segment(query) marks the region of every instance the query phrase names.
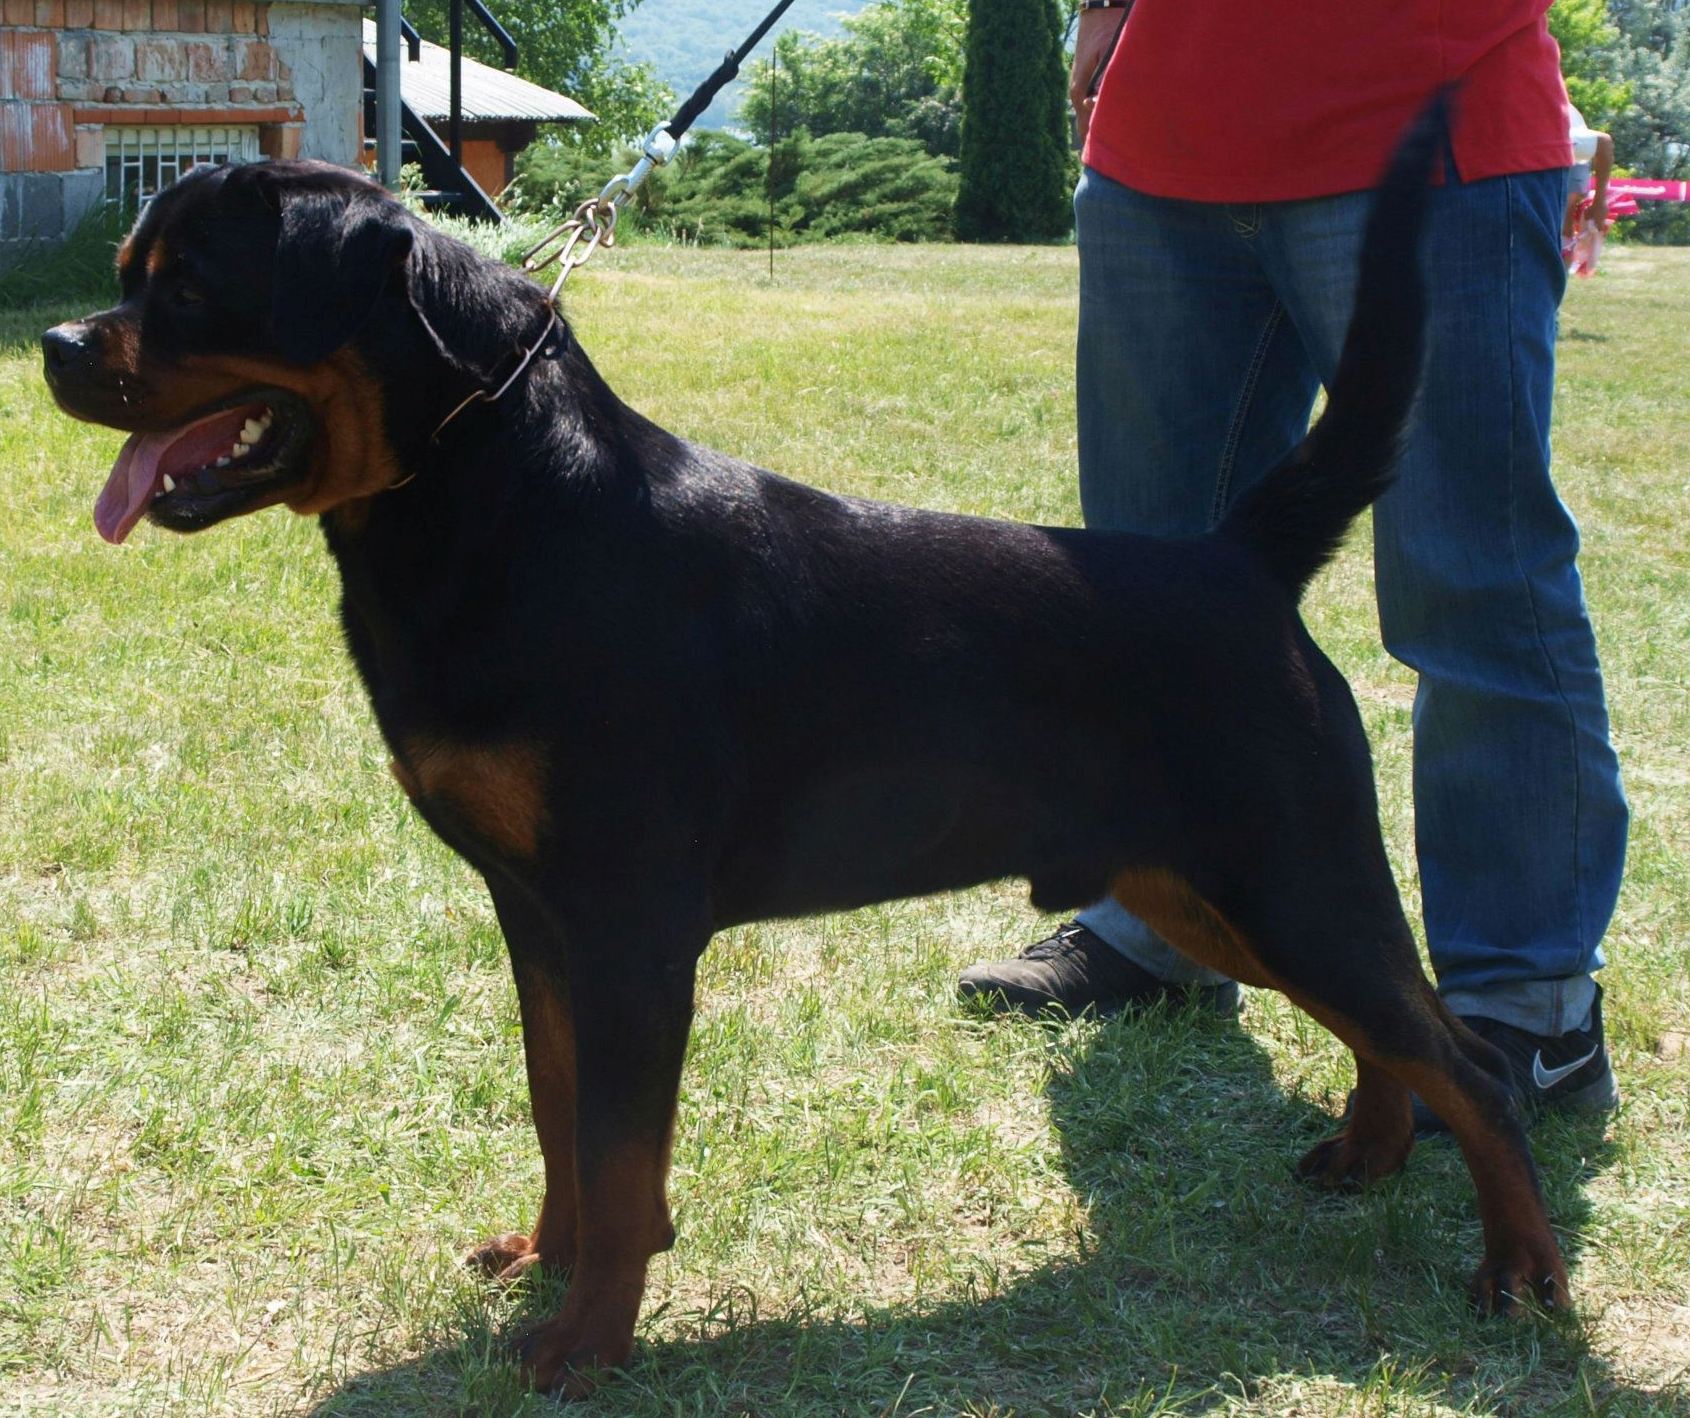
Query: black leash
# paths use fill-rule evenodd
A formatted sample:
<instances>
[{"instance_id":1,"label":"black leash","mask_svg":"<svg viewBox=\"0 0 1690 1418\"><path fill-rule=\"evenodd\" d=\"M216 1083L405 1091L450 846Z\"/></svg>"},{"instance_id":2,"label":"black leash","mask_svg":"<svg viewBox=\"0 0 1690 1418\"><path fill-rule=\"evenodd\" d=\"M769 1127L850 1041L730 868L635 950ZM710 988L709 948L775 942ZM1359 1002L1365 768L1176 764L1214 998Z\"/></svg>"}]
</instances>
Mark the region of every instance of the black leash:
<instances>
[{"instance_id":1,"label":"black leash","mask_svg":"<svg viewBox=\"0 0 1690 1418\"><path fill-rule=\"evenodd\" d=\"M794 0L780 0L737 49L728 52L721 63L680 107L666 126L671 137L678 141L701 113L708 107L720 90L737 77L740 66L770 29L792 4Z\"/></svg>"},{"instance_id":2,"label":"black leash","mask_svg":"<svg viewBox=\"0 0 1690 1418\"><path fill-rule=\"evenodd\" d=\"M1123 13L1107 48L1094 68L1086 90L1087 97L1095 98L1100 88L1102 80L1110 62L1119 44L1132 8L1130 3L1122 7Z\"/></svg>"}]
</instances>

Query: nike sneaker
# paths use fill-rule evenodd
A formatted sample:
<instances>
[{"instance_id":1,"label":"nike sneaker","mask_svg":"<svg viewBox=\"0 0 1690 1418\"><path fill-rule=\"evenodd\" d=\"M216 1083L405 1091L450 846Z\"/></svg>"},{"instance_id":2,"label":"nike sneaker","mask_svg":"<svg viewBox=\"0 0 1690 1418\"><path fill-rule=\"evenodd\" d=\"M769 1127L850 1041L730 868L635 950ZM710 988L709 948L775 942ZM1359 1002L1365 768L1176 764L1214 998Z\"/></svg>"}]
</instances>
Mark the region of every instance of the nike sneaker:
<instances>
[{"instance_id":1,"label":"nike sneaker","mask_svg":"<svg viewBox=\"0 0 1690 1418\"><path fill-rule=\"evenodd\" d=\"M1602 989L1598 986L1586 1027L1556 1036L1539 1035L1512 1025L1480 1016L1463 1016L1463 1024L1502 1052L1507 1061L1510 1082L1523 1117L1530 1119L1545 1110L1608 1112L1617 1106L1619 1094L1606 1048L1602 1020ZM1415 1132L1422 1135L1449 1131L1443 1121L1416 1096L1414 1103Z\"/></svg>"}]
</instances>

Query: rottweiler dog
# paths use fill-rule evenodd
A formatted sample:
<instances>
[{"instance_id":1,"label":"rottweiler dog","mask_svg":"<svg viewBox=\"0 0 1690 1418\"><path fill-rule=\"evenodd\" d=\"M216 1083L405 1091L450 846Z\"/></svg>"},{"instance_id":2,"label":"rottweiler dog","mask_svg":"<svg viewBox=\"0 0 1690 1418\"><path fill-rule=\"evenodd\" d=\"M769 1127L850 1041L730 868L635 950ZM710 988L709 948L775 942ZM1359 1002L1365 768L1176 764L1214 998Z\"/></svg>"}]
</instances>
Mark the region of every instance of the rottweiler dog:
<instances>
[{"instance_id":1,"label":"rottweiler dog","mask_svg":"<svg viewBox=\"0 0 1690 1418\"><path fill-rule=\"evenodd\" d=\"M66 413L130 432L94 510L100 534L117 543L140 519L187 532L278 503L318 518L343 582L343 632L404 790L431 827L484 877L511 953L546 1188L533 1229L488 1239L470 1259L503 1278L537 1264L573 1272L562 1312L525 1332L518 1353L535 1385L575 1392L628 1357L650 1257L674 1242L665 1184L698 958L717 929L1024 876L1040 909L1070 908L1111 893L1196 959L1290 997L1354 1049L1359 1081L1345 1125L1301 1160L1302 1174L1330 1186L1378 1178L1401 1168L1412 1146L1411 1089L1452 1125L1478 1193L1486 1253L1471 1288L1481 1310L1566 1302L1568 1281L1498 1054L1446 1012L1421 969L1381 842L1368 746L1351 691L1300 623L1298 598L1358 514L1386 488L1420 377L1423 315L1417 235L1443 120L1434 113L1403 144L1381 189L1361 265L1355 315L1326 411L1307 437L1207 535L1177 540L1010 524L833 496L682 441L618 401L535 283L440 234L359 174L299 161L196 170L152 201L119 251L120 303L44 335L46 380Z\"/></svg>"}]
</instances>

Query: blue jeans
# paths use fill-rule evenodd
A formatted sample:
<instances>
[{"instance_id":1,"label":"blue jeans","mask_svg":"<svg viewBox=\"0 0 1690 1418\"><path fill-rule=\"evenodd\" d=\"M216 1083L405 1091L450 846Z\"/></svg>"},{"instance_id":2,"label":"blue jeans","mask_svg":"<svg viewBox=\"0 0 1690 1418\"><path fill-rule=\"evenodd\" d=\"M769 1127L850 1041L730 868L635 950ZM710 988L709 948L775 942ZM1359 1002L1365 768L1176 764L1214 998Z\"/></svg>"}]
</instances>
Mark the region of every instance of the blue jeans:
<instances>
[{"instance_id":1,"label":"blue jeans","mask_svg":"<svg viewBox=\"0 0 1690 1418\"><path fill-rule=\"evenodd\" d=\"M1549 439L1566 173L1558 169L1434 189L1425 255L1430 288L1427 380L1397 482L1374 509L1375 573L1383 645L1419 676L1413 714L1416 841L1428 945L1440 990L1451 1009L1554 1035L1584 1023L1622 873L1627 820L1593 637L1576 562L1578 531L1549 479ZM1082 504L1087 525L1177 536L1212 527L1232 499L1302 439L1318 387L1334 373L1350 312L1370 193L1273 204L1221 205L1148 197L1087 169L1075 196L1081 266L1077 423ZM1154 974L1177 983L1216 981L1110 899L1080 913L1080 921Z\"/></svg>"}]
</instances>

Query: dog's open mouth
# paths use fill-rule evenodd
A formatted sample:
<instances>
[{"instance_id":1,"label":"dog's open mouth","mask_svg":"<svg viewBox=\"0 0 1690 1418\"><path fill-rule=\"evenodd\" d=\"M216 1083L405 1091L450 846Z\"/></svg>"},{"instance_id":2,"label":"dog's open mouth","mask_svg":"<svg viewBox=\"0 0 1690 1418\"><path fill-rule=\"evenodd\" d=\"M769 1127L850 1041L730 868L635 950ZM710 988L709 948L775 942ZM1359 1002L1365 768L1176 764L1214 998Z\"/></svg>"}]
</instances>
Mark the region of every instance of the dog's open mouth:
<instances>
[{"instance_id":1,"label":"dog's open mouth","mask_svg":"<svg viewBox=\"0 0 1690 1418\"><path fill-rule=\"evenodd\" d=\"M121 543L143 515L174 531L193 531L280 500L285 491L304 477L316 424L302 399L284 389L252 389L172 429L133 434L121 450L93 512L98 531L109 543Z\"/></svg>"}]
</instances>

